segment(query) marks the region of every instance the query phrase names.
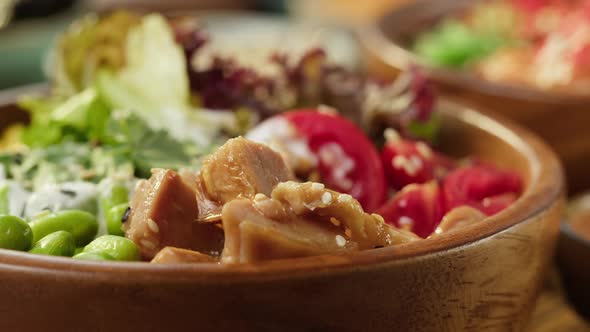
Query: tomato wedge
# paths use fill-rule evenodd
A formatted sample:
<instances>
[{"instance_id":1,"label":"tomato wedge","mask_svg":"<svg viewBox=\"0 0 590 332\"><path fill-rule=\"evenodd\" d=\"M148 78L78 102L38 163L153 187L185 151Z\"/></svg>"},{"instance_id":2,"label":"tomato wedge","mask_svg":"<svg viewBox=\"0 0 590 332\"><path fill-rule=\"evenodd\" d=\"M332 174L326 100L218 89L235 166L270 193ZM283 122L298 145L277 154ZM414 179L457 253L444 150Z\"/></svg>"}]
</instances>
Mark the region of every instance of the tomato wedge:
<instances>
[{"instance_id":1,"label":"tomato wedge","mask_svg":"<svg viewBox=\"0 0 590 332\"><path fill-rule=\"evenodd\" d=\"M442 179L449 171L455 167L455 162L449 158L431 149L426 143L419 141L415 141L401 138L398 134L393 131L386 131L386 142L381 152L381 155L384 171L391 186L396 190L400 190L407 185L412 184L421 184L436 179Z\"/></svg>"},{"instance_id":2,"label":"tomato wedge","mask_svg":"<svg viewBox=\"0 0 590 332\"><path fill-rule=\"evenodd\" d=\"M432 234L440 222L444 214L441 189L436 181L432 181L422 184L412 184L405 186L402 190L398 192L386 203L375 212L382 216L387 223L413 232L420 237L425 238Z\"/></svg>"},{"instance_id":3,"label":"tomato wedge","mask_svg":"<svg viewBox=\"0 0 590 332\"><path fill-rule=\"evenodd\" d=\"M443 192L446 212L463 205L468 205L478 209L488 215L492 215L502 210L514 202L522 191L523 187L522 181L519 174L511 171L501 170L489 165L478 165L459 168L450 173L444 180L443 185Z\"/></svg>"},{"instance_id":4,"label":"tomato wedge","mask_svg":"<svg viewBox=\"0 0 590 332\"><path fill-rule=\"evenodd\" d=\"M318 164L318 169L322 182L331 189L350 194L359 201L366 211L371 212L377 209L386 199L387 186L381 161L377 150L361 130L354 124L340 115L312 110L295 110L278 115L287 119L291 124L295 126L299 134L306 139L309 147L316 157Z\"/></svg>"}]
</instances>

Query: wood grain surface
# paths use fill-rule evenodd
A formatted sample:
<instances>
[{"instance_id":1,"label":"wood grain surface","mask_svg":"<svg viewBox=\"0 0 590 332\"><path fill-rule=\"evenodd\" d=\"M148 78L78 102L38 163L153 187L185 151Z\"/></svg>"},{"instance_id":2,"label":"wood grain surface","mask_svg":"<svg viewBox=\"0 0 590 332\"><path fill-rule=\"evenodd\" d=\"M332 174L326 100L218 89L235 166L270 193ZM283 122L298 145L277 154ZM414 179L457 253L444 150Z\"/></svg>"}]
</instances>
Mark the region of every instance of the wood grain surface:
<instances>
[{"instance_id":1,"label":"wood grain surface","mask_svg":"<svg viewBox=\"0 0 590 332\"><path fill-rule=\"evenodd\" d=\"M580 317L570 305L568 304L561 286L558 274L556 267L553 272L537 302L527 330L530 332L590 332L590 324Z\"/></svg>"}]
</instances>

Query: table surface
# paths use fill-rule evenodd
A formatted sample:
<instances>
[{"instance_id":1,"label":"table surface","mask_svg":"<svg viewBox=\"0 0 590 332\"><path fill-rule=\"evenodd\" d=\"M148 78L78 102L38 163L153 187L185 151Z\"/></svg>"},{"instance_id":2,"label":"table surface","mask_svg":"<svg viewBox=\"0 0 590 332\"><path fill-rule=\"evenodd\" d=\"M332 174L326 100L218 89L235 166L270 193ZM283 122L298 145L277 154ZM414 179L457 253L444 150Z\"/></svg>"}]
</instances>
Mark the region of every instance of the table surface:
<instances>
[{"instance_id":1,"label":"table surface","mask_svg":"<svg viewBox=\"0 0 590 332\"><path fill-rule=\"evenodd\" d=\"M541 294L538 300L531 319L528 331L533 332L590 332L590 323L584 321L566 301L563 292L556 269L554 269Z\"/></svg>"}]
</instances>

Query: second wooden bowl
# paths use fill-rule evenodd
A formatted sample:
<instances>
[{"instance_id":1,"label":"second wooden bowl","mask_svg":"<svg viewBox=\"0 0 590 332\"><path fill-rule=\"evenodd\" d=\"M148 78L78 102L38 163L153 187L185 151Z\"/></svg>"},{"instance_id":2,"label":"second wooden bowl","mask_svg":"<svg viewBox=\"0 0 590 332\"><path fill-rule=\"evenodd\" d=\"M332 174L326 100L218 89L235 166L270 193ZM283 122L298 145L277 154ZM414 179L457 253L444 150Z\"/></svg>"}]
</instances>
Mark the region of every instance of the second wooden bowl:
<instances>
[{"instance_id":1,"label":"second wooden bowl","mask_svg":"<svg viewBox=\"0 0 590 332\"><path fill-rule=\"evenodd\" d=\"M438 86L443 93L454 99L488 113L498 113L514 120L533 130L552 146L564 163L568 181L569 192L574 193L590 188L590 175L586 164L590 159L590 131L587 124L590 123L590 97L574 97L544 92L530 88L517 87L487 82L465 71L437 68L429 65L416 56L411 50L411 45L419 33L430 28L445 16L452 15L472 5L478 1L466 0L451 0L431 1L419 0L399 8L384 16L374 23L359 29L359 38L363 47L364 61L370 74L384 78L395 77L399 71L415 64L422 66L428 75Z\"/></svg>"}]
</instances>

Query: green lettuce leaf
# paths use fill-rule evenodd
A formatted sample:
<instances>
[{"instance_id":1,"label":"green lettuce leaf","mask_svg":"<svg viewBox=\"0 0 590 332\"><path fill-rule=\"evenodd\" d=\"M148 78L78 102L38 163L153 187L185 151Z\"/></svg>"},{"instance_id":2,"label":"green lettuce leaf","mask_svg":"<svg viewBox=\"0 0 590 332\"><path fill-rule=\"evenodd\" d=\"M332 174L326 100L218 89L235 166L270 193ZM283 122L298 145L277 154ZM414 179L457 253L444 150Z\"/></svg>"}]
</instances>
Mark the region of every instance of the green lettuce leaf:
<instances>
[{"instance_id":1,"label":"green lettuce leaf","mask_svg":"<svg viewBox=\"0 0 590 332\"><path fill-rule=\"evenodd\" d=\"M31 147L44 147L66 141L75 141L80 142L100 140L103 134L104 128L111 111L99 96L94 88L88 88L83 91L66 99L55 97L28 97L20 101L19 106L29 112L31 116L31 123L25 130L23 134L23 142Z\"/></svg>"}]
</instances>

